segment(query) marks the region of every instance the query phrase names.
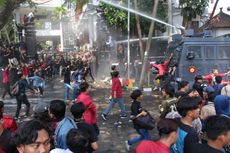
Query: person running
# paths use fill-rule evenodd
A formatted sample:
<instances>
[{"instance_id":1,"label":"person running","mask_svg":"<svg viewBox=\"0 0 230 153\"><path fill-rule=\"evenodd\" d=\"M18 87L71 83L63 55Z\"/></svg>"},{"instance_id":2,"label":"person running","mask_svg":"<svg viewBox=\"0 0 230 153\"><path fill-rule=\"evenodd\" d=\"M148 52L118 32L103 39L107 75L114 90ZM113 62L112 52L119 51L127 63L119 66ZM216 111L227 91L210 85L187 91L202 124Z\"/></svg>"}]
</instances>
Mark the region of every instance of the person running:
<instances>
[{"instance_id":1,"label":"person running","mask_svg":"<svg viewBox=\"0 0 230 153\"><path fill-rule=\"evenodd\" d=\"M69 65L65 67L64 70L64 89L65 89L64 93L64 97L65 103L68 99L69 101L69 91L71 88L70 84L71 80L71 75L70 66Z\"/></svg>"},{"instance_id":2,"label":"person running","mask_svg":"<svg viewBox=\"0 0 230 153\"><path fill-rule=\"evenodd\" d=\"M157 125L157 129L159 134L160 139L156 141L144 140L139 144L135 150L135 153L170 153L170 148L177 140L178 135L177 130L178 130L178 126L174 120L172 119L170 119L164 118L160 120Z\"/></svg>"},{"instance_id":3,"label":"person running","mask_svg":"<svg viewBox=\"0 0 230 153\"><path fill-rule=\"evenodd\" d=\"M2 97L2 99L4 99L7 92L9 94L12 99L13 95L11 94L10 87L10 78L9 73L10 75L10 70L11 66L9 65L8 65L4 68L3 73L3 81L2 81L4 89Z\"/></svg>"},{"instance_id":4,"label":"person running","mask_svg":"<svg viewBox=\"0 0 230 153\"><path fill-rule=\"evenodd\" d=\"M25 75L24 75L21 73L19 73L18 76L20 79L18 82L15 83L17 84L19 89L17 95L16 93L17 109L15 115L15 119L18 119L19 118L19 114L21 109L22 102L23 103L25 104L27 108L26 109L26 115L23 117L28 117L29 115L30 108L30 104L27 97L26 92L26 88L28 88L32 91L35 92L37 91L35 91L29 86L27 81Z\"/></svg>"},{"instance_id":5,"label":"person running","mask_svg":"<svg viewBox=\"0 0 230 153\"><path fill-rule=\"evenodd\" d=\"M89 84L87 82L83 82L80 86L80 94L77 98L77 103L78 103L82 102L86 108L85 112L84 113L83 117L86 123L90 124L91 125L95 128L97 134L98 133L99 135L99 129L97 125L97 116L96 118L97 110L97 106L94 104L92 99L90 95L89 94Z\"/></svg>"},{"instance_id":6,"label":"person running","mask_svg":"<svg viewBox=\"0 0 230 153\"><path fill-rule=\"evenodd\" d=\"M141 91L137 89L131 93L131 97L133 100L131 107L131 117L133 120L133 125L136 131L138 132L139 136L133 138L127 141L125 141L126 148L129 152L131 145L132 145L142 140L149 140L151 139L151 135L150 135L148 130L141 127L135 122L135 118L140 117L138 116L143 116L147 115L147 111L142 108L141 105L141 101L143 96Z\"/></svg>"},{"instance_id":7,"label":"person running","mask_svg":"<svg viewBox=\"0 0 230 153\"><path fill-rule=\"evenodd\" d=\"M116 103L118 103L118 104L120 108L121 114L121 118L123 118L127 117L127 115L125 109L124 99L122 95L122 88L121 83L119 79L119 73L118 71L114 71L113 73L112 84L112 95L111 93L112 98L109 105L104 111L101 116L102 116L103 120L107 120L107 117L110 112Z\"/></svg>"}]
</instances>

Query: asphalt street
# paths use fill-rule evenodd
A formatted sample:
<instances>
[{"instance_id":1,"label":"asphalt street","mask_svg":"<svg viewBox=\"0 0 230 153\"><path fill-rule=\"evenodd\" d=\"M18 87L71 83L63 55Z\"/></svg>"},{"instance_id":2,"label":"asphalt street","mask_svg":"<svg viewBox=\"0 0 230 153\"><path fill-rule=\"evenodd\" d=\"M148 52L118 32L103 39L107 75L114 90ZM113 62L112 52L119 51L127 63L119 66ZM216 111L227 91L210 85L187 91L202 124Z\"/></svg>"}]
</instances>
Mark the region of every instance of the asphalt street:
<instances>
[{"instance_id":1,"label":"asphalt street","mask_svg":"<svg viewBox=\"0 0 230 153\"><path fill-rule=\"evenodd\" d=\"M106 85L97 80L97 84L91 84L90 96L92 96L93 100L99 107L97 115L98 120L97 120L100 131L99 142L98 140L99 148L97 153L123 153L132 152L136 145L132 146L130 151L127 151L125 145L125 140L126 140L137 135L136 131L133 128L132 122L129 119L129 117L122 119L119 116L119 109L117 104L109 116L107 121L102 120L101 116L101 112L108 106L109 100L108 98L110 94L109 84ZM63 99L64 95L64 91L63 84L60 80L61 79L57 79L52 81L47 82L44 95L42 97L28 92L28 98L31 105L31 115L33 106L39 103L48 103L52 100L57 99ZM148 110L155 118L158 118L158 111L157 111L160 101L151 94L144 94L142 106ZM14 116L16 109L16 98L10 99L7 95L4 101L5 105L5 113L9 115ZM124 94L127 113L130 114L130 110L131 100L129 97L131 91L124 90ZM157 138L156 129L151 131L153 140ZM25 110L25 105L23 104L21 112L22 117ZM69 115L69 111L67 109L67 115ZM0 93L2 95L2 89Z\"/></svg>"}]
</instances>

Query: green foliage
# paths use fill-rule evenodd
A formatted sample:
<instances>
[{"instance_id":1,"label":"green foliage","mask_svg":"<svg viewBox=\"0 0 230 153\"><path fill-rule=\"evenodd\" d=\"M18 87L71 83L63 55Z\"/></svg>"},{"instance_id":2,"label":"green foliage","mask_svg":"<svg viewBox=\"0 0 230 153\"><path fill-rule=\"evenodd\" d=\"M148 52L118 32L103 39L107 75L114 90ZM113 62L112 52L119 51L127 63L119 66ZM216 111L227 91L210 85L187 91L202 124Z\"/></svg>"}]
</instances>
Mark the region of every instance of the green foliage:
<instances>
[{"instance_id":1,"label":"green foliage","mask_svg":"<svg viewBox=\"0 0 230 153\"><path fill-rule=\"evenodd\" d=\"M127 12L125 11L114 7L103 3L101 3L100 6L101 9L104 10L104 15L106 20L109 25L110 26L114 27L121 30L121 31L125 31L126 30L127 32Z\"/></svg>"},{"instance_id":2,"label":"green foliage","mask_svg":"<svg viewBox=\"0 0 230 153\"><path fill-rule=\"evenodd\" d=\"M0 9L4 7L5 6L6 0L0 0Z\"/></svg>"},{"instance_id":3,"label":"green foliage","mask_svg":"<svg viewBox=\"0 0 230 153\"><path fill-rule=\"evenodd\" d=\"M53 12L54 12L54 15L58 16L62 15L62 16L67 14L67 10L64 5L59 6L61 7L56 7Z\"/></svg>"},{"instance_id":4,"label":"green foliage","mask_svg":"<svg viewBox=\"0 0 230 153\"><path fill-rule=\"evenodd\" d=\"M168 4L163 1L159 1L157 13L157 17L161 20L165 22L168 22ZM166 25L164 25L160 23L156 22L155 25L155 29L162 31L160 32L165 32L166 30Z\"/></svg>"},{"instance_id":5,"label":"green foliage","mask_svg":"<svg viewBox=\"0 0 230 153\"><path fill-rule=\"evenodd\" d=\"M126 33L127 31L127 11L122 10L114 7L113 6L102 3L101 3L99 7L103 10L104 10L104 15L106 20L109 25L117 29L121 29L122 32ZM154 5L154 1L152 0L145 0L143 3L143 0L138 0L138 4L137 4L139 13L140 12L144 12L142 13L151 15L152 14L152 10ZM163 2L165 1L160 1L158 7L157 18L167 22L168 18L167 17L167 3ZM140 16L140 21L142 32L144 35L148 35L149 29L151 22L150 20ZM130 18L130 31L136 31L136 25L135 14L131 13ZM166 28L166 26L156 22L155 25L155 29L165 32Z\"/></svg>"},{"instance_id":6,"label":"green foliage","mask_svg":"<svg viewBox=\"0 0 230 153\"><path fill-rule=\"evenodd\" d=\"M88 0L64 0L64 6L70 7L68 6L72 5L75 6L75 10L78 11L78 10L82 10L82 7L90 1Z\"/></svg>"},{"instance_id":7,"label":"green foliage","mask_svg":"<svg viewBox=\"0 0 230 153\"><path fill-rule=\"evenodd\" d=\"M81 10L83 6L87 3L88 3L89 0L75 0L77 1L76 4L76 10Z\"/></svg>"},{"instance_id":8,"label":"green foliage","mask_svg":"<svg viewBox=\"0 0 230 153\"><path fill-rule=\"evenodd\" d=\"M15 27L14 26L15 24L12 17L11 16L7 24L5 24L4 28L6 28L6 30L8 33L9 38L11 42L14 42L14 36L15 32L14 29ZM8 42L5 30L2 30L1 33L1 37L3 44L8 44Z\"/></svg>"},{"instance_id":9,"label":"green foliage","mask_svg":"<svg viewBox=\"0 0 230 153\"><path fill-rule=\"evenodd\" d=\"M39 44L38 45L40 48L41 49L46 51L50 49L52 46L44 42L42 42Z\"/></svg>"},{"instance_id":10,"label":"green foliage","mask_svg":"<svg viewBox=\"0 0 230 153\"><path fill-rule=\"evenodd\" d=\"M208 1L210 0L179 0L179 2L181 9L181 13L183 16L188 18L188 20L192 20L191 19L196 17L196 15L202 15L204 12L205 7L209 6L208 5Z\"/></svg>"}]
</instances>

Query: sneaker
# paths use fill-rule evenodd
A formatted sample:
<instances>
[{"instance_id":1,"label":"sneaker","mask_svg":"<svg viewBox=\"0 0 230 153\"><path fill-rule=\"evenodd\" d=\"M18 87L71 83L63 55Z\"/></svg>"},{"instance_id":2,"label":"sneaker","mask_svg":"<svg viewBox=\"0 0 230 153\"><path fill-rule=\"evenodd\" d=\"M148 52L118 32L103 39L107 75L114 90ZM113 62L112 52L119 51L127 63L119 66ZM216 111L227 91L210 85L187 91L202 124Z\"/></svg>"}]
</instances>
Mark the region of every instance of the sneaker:
<instances>
[{"instance_id":1,"label":"sneaker","mask_svg":"<svg viewBox=\"0 0 230 153\"><path fill-rule=\"evenodd\" d=\"M125 146L127 151L130 151L130 144L129 146L128 141L125 141Z\"/></svg>"},{"instance_id":2,"label":"sneaker","mask_svg":"<svg viewBox=\"0 0 230 153\"><path fill-rule=\"evenodd\" d=\"M121 119L127 118L127 115L120 115Z\"/></svg>"},{"instance_id":3,"label":"sneaker","mask_svg":"<svg viewBox=\"0 0 230 153\"><path fill-rule=\"evenodd\" d=\"M106 121L107 119L106 120L107 115L103 114L101 114L101 117L104 118L102 119Z\"/></svg>"},{"instance_id":4,"label":"sneaker","mask_svg":"<svg viewBox=\"0 0 230 153\"><path fill-rule=\"evenodd\" d=\"M20 122L21 117L14 117L14 119L16 122Z\"/></svg>"}]
</instances>

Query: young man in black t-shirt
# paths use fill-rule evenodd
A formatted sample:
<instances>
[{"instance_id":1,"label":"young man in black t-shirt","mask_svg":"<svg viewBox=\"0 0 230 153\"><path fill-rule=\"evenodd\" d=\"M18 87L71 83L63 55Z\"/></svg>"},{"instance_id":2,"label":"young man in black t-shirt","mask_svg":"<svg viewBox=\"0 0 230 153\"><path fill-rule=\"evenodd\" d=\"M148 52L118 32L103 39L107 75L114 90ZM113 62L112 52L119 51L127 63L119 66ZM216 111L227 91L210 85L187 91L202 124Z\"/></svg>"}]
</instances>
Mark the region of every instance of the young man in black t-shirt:
<instances>
[{"instance_id":1,"label":"young man in black t-shirt","mask_svg":"<svg viewBox=\"0 0 230 153\"><path fill-rule=\"evenodd\" d=\"M78 128L79 129L83 131L87 134L89 138L89 142L90 144L88 148L87 153L92 153L98 149L98 145L97 142L98 138L98 134L96 133L95 128L91 125L85 122L82 118L84 111L85 113L86 108L83 103L79 102L80 103L74 103L71 108L71 112L74 117L75 122Z\"/></svg>"},{"instance_id":2,"label":"young man in black t-shirt","mask_svg":"<svg viewBox=\"0 0 230 153\"><path fill-rule=\"evenodd\" d=\"M200 107L200 106L202 99L199 97L182 97L177 104L177 110L182 117L181 119L176 120L179 127L178 130L178 139L176 143L176 144L171 147L171 152L174 153L192 153L192 149L193 145L198 143L199 140L198 135L196 131L193 127L192 122L199 117Z\"/></svg>"},{"instance_id":3,"label":"young man in black t-shirt","mask_svg":"<svg viewBox=\"0 0 230 153\"><path fill-rule=\"evenodd\" d=\"M208 139L208 143L206 144L200 144L194 145L192 153L223 153L223 147L229 144L230 142L230 118L223 116L211 116L206 120L205 125L205 127L206 135Z\"/></svg>"}]
</instances>

